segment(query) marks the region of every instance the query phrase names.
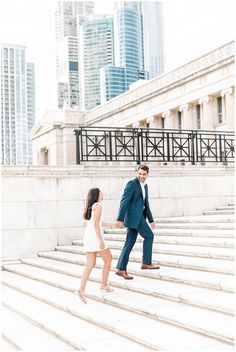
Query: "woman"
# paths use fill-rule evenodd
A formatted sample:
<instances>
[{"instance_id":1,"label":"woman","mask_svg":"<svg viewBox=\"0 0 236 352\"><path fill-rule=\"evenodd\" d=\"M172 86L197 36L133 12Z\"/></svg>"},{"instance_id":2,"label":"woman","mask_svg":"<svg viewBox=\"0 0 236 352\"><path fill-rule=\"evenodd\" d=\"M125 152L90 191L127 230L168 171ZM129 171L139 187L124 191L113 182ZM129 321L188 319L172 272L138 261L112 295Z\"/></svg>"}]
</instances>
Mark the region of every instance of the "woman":
<instances>
[{"instance_id":1,"label":"woman","mask_svg":"<svg viewBox=\"0 0 236 352\"><path fill-rule=\"evenodd\" d=\"M93 188L89 190L87 197L86 206L84 212L84 218L88 221L87 226L84 237L84 251L86 254L86 266L83 272L81 280L80 288L78 292L79 297L85 304L87 301L85 295L85 289L87 281L91 272L93 268L96 264L96 258L98 251L104 262L102 274L102 282L100 288L101 292L111 292L114 290L109 286L107 284L108 278L111 266L112 257L109 249L105 242L103 235L103 232L101 224L102 212L102 207L101 202L103 199L103 193L97 188Z\"/></svg>"}]
</instances>

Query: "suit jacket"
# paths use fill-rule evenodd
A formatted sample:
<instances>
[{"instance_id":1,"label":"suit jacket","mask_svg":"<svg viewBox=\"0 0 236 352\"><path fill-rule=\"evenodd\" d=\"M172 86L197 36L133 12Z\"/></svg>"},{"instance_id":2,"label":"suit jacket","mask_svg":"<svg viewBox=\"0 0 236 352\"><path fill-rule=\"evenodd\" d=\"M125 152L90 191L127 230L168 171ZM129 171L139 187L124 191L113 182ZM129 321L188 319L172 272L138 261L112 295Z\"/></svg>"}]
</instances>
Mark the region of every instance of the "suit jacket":
<instances>
[{"instance_id":1,"label":"suit jacket","mask_svg":"<svg viewBox=\"0 0 236 352\"><path fill-rule=\"evenodd\" d=\"M128 228L133 228L137 229L143 216L148 218L149 223L154 222L152 214L150 210L148 198L148 188L145 184L145 201L143 201L143 196L141 187L138 178L134 179L129 181L126 186L121 200L120 205L117 221L121 221L124 222L124 226Z\"/></svg>"}]
</instances>

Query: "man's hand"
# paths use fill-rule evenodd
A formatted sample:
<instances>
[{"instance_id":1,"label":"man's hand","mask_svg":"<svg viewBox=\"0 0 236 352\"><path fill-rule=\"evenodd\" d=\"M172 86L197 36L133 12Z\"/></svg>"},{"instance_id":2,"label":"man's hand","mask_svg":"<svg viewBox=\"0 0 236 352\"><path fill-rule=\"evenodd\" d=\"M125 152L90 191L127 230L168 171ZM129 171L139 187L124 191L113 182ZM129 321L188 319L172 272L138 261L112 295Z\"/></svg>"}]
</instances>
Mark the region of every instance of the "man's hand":
<instances>
[{"instance_id":1,"label":"man's hand","mask_svg":"<svg viewBox=\"0 0 236 352\"><path fill-rule=\"evenodd\" d=\"M151 229L154 230L156 229L156 225L155 222L151 222L153 223L150 223Z\"/></svg>"},{"instance_id":2,"label":"man's hand","mask_svg":"<svg viewBox=\"0 0 236 352\"><path fill-rule=\"evenodd\" d=\"M122 228L123 226L123 222L121 221L117 221L116 224L117 229L118 228Z\"/></svg>"}]
</instances>

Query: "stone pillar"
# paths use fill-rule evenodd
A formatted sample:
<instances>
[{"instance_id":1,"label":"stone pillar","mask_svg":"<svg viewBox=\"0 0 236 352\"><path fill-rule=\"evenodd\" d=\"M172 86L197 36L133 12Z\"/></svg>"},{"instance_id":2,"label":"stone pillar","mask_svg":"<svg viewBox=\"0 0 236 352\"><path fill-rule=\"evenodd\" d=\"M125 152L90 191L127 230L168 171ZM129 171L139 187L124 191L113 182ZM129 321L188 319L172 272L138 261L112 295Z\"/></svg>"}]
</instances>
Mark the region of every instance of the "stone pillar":
<instances>
[{"instance_id":1,"label":"stone pillar","mask_svg":"<svg viewBox=\"0 0 236 352\"><path fill-rule=\"evenodd\" d=\"M191 105L187 103L179 107L179 111L182 112L182 129L192 130L194 128L193 123L193 110L192 105Z\"/></svg>"},{"instance_id":2,"label":"stone pillar","mask_svg":"<svg viewBox=\"0 0 236 352\"><path fill-rule=\"evenodd\" d=\"M140 122L138 121L132 124L133 129L134 128L139 128L140 126Z\"/></svg>"},{"instance_id":3,"label":"stone pillar","mask_svg":"<svg viewBox=\"0 0 236 352\"><path fill-rule=\"evenodd\" d=\"M171 117L172 113L169 109L168 111L163 112L162 114L162 118L164 118L164 121L165 129L173 129L174 127L174 123Z\"/></svg>"},{"instance_id":4,"label":"stone pillar","mask_svg":"<svg viewBox=\"0 0 236 352\"><path fill-rule=\"evenodd\" d=\"M231 87L221 91L222 103L223 119L223 123L226 130L234 130L234 117L233 119L234 113L234 103L233 88Z\"/></svg>"},{"instance_id":5,"label":"stone pillar","mask_svg":"<svg viewBox=\"0 0 236 352\"><path fill-rule=\"evenodd\" d=\"M48 165L48 148L44 147L45 148L41 148L38 152L38 165Z\"/></svg>"},{"instance_id":6,"label":"stone pillar","mask_svg":"<svg viewBox=\"0 0 236 352\"><path fill-rule=\"evenodd\" d=\"M213 107L213 101L214 101L210 96L206 96L199 99L199 103L201 107L201 129L204 130L214 130L215 128L215 110ZM195 119L197 119L197 115L196 113Z\"/></svg>"}]
</instances>

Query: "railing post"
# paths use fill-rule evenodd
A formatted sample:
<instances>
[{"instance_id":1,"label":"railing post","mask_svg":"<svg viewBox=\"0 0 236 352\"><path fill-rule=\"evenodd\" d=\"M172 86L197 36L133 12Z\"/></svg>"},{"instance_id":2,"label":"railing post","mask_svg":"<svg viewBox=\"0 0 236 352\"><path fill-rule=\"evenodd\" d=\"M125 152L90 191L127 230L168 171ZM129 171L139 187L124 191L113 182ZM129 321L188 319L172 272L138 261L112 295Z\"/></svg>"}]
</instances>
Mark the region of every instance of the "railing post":
<instances>
[{"instance_id":1,"label":"railing post","mask_svg":"<svg viewBox=\"0 0 236 352\"><path fill-rule=\"evenodd\" d=\"M77 130L74 130L76 137L76 164L79 165L81 161L80 150L80 139L81 131Z\"/></svg>"},{"instance_id":2,"label":"railing post","mask_svg":"<svg viewBox=\"0 0 236 352\"><path fill-rule=\"evenodd\" d=\"M109 131L109 136L108 134L109 138L109 145L110 157L110 161L112 161L112 133L113 132Z\"/></svg>"},{"instance_id":3,"label":"railing post","mask_svg":"<svg viewBox=\"0 0 236 352\"><path fill-rule=\"evenodd\" d=\"M222 147L222 141L220 133L219 136L219 150L220 162L224 161L223 160L223 156L222 158L223 154Z\"/></svg>"},{"instance_id":4,"label":"railing post","mask_svg":"<svg viewBox=\"0 0 236 352\"><path fill-rule=\"evenodd\" d=\"M137 164L140 165L141 161L141 157L140 142L140 136L142 139L142 133L139 129L135 131L137 136Z\"/></svg>"},{"instance_id":5,"label":"railing post","mask_svg":"<svg viewBox=\"0 0 236 352\"><path fill-rule=\"evenodd\" d=\"M197 131L195 136L194 132L193 130L190 136L191 140L192 140L191 145L192 143L191 154L191 160L192 158L191 164L194 165L196 164L195 151L195 142L196 140L196 145L197 143ZM196 151L197 149L197 145L196 146Z\"/></svg>"},{"instance_id":6,"label":"railing post","mask_svg":"<svg viewBox=\"0 0 236 352\"><path fill-rule=\"evenodd\" d=\"M167 139L167 161L170 162L170 143L169 132L166 133Z\"/></svg>"}]
</instances>

